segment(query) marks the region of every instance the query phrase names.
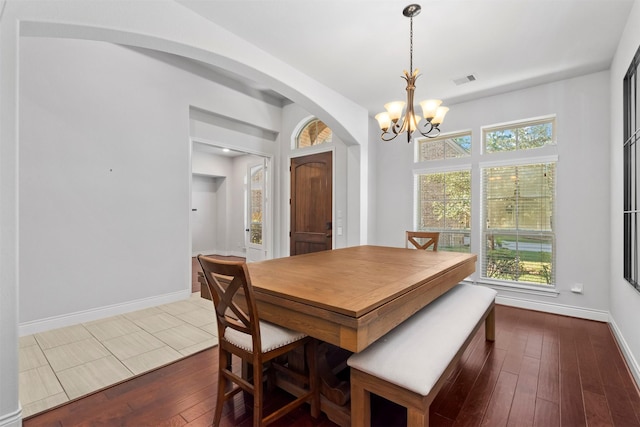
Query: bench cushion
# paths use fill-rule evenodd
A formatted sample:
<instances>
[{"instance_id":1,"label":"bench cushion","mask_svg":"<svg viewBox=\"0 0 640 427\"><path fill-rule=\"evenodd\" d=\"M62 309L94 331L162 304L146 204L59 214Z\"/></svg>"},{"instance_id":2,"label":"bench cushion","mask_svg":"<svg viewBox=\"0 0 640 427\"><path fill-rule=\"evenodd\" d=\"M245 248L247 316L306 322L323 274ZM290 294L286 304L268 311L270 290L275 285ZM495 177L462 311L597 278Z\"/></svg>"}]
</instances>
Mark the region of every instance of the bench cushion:
<instances>
[{"instance_id":1,"label":"bench cushion","mask_svg":"<svg viewBox=\"0 0 640 427\"><path fill-rule=\"evenodd\" d=\"M494 301L497 294L495 290L477 285L459 284L415 314L364 350L351 356L348 360L348 365L359 370L424 396L428 395L451 361L478 323L482 316Z\"/></svg>"}]
</instances>

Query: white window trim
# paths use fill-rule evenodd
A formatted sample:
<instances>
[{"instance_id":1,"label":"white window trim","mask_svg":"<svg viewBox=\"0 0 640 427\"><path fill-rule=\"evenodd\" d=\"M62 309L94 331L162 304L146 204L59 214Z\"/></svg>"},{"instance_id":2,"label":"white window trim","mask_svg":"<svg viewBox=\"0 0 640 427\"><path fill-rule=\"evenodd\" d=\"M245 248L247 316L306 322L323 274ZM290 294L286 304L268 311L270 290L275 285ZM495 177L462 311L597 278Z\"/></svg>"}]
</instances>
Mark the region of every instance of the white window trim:
<instances>
[{"instance_id":1,"label":"white window trim","mask_svg":"<svg viewBox=\"0 0 640 427\"><path fill-rule=\"evenodd\" d=\"M548 155L546 156L520 156L516 159L506 159L498 160L482 161L478 163L481 170L481 169L509 166L517 166L521 165L538 164L558 162L558 155Z\"/></svg>"},{"instance_id":2,"label":"white window trim","mask_svg":"<svg viewBox=\"0 0 640 427\"><path fill-rule=\"evenodd\" d=\"M504 155L508 153L517 153L520 155L534 151L543 150L549 147L557 147L557 137L556 114L541 116L523 120L519 120L488 125L481 126L480 131L480 150L481 156L485 156ZM525 127L550 122L550 120L553 124L551 143L545 145L541 147L531 149L491 152L486 152L485 139L486 132Z\"/></svg>"},{"instance_id":3,"label":"white window trim","mask_svg":"<svg viewBox=\"0 0 640 427\"><path fill-rule=\"evenodd\" d=\"M537 285L529 285L522 282L504 281L496 281L489 279L482 279L475 281L466 281L469 283L485 285L498 290L502 290L517 293L531 294L533 295L553 297L558 297L561 293L554 287L549 287L543 288Z\"/></svg>"},{"instance_id":4,"label":"white window trim","mask_svg":"<svg viewBox=\"0 0 640 427\"><path fill-rule=\"evenodd\" d=\"M458 164L446 166L445 165L431 166L426 167L422 168L417 168L413 169L414 176L415 175L430 174L451 172L464 171L472 171L472 163L469 163L467 159L467 162L462 164Z\"/></svg>"},{"instance_id":5,"label":"white window trim","mask_svg":"<svg viewBox=\"0 0 640 427\"><path fill-rule=\"evenodd\" d=\"M514 127L523 127L542 123L557 119L557 114L551 114L547 115L539 116L526 119L504 122L481 126L481 132L488 130L495 130L506 129Z\"/></svg>"}]
</instances>

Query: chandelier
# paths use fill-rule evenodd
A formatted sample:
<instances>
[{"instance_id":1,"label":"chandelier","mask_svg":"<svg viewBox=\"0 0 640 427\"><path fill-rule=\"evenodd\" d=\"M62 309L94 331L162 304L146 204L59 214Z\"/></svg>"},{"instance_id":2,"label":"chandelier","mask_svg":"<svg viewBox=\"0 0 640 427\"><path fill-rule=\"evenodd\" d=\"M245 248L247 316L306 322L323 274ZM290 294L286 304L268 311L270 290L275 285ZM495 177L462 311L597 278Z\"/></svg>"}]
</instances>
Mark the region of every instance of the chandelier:
<instances>
[{"instance_id":1,"label":"chandelier","mask_svg":"<svg viewBox=\"0 0 640 427\"><path fill-rule=\"evenodd\" d=\"M404 8L403 15L410 18L410 67L409 71L404 70L404 76L400 76L407 81L406 89L407 95L406 110L401 118L405 105L404 101L396 101L385 104L386 112L380 113L375 116L382 131L381 137L383 141L390 141L403 133L407 132L407 142L411 142L411 135L417 130L422 136L433 138L439 135L440 131L439 126L442 122L449 108L441 106L442 101L437 99L431 99L420 102L425 120L422 123L422 117L414 113L414 100L415 82L419 75L419 69L413 70L413 17L418 15L421 10L421 6L417 4L412 4Z\"/></svg>"}]
</instances>

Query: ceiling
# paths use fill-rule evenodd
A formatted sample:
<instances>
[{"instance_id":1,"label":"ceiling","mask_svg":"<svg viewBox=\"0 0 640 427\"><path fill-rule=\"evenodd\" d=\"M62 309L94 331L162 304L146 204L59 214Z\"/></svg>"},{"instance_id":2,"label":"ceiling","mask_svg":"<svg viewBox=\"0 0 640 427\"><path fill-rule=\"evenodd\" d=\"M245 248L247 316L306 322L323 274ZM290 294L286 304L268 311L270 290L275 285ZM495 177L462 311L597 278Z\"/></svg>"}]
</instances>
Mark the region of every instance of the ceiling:
<instances>
[{"instance_id":1,"label":"ceiling","mask_svg":"<svg viewBox=\"0 0 640 427\"><path fill-rule=\"evenodd\" d=\"M422 12L414 18L414 68L419 68L422 75L416 82L416 101L431 98L442 98L447 105L542 83L608 69L634 0L429 0L421 2ZM403 70L409 68L409 20L401 12L410 1L386 0L176 0L182 4L361 105L373 115L382 110L384 103L405 98L405 82L400 77ZM454 80L474 74L476 81L457 86Z\"/></svg>"}]
</instances>

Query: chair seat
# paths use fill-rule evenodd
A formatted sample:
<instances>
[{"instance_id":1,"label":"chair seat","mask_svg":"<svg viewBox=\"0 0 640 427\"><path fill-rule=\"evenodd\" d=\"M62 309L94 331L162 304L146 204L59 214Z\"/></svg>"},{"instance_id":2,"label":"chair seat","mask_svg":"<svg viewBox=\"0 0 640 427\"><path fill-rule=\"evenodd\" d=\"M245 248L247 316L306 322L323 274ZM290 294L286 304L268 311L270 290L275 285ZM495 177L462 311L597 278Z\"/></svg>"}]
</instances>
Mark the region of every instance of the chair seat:
<instances>
[{"instance_id":1,"label":"chair seat","mask_svg":"<svg viewBox=\"0 0 640 427\"><path fill-rule=\"evenodd\" d=\"M265 321L259 321L260 326L262 353L271 351L306 337L306 334L288 329ZM231 328L227 328L224 336L227 341L244 350L251 352L253 351L252 338L250 334L246 334Z\"/></svg>"}]
</instances>

